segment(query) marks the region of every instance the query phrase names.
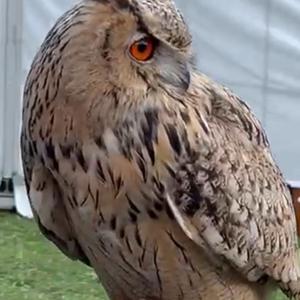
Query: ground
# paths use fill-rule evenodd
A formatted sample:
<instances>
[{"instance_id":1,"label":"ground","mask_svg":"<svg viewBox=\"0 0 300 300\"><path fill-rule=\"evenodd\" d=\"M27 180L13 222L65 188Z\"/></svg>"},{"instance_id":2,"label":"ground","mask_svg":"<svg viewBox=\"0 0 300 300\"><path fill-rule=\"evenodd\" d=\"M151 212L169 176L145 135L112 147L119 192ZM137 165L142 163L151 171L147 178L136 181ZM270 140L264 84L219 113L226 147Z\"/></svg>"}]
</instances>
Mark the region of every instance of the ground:
<instances>
[{"instance_id":1,"label":"ground","mask_svg":"<svg viewBox=\"0 0 300 300\"><path fill-rule=\"evenodd\" d=\"M54 246L41 236L35 224L31 221L20 218L14 214L0 213L0 299L13 300L101 300L107 299L102 288L93 272L82 264L78 262L74 262L68 259L57 250Z\"/></svg>"},{"instance_id":2,"label":"ground","mask_svg":"<svg viewBox=\"0 0 300 300\"><path fill-rule=\"evenodd\" d=\"M68 259L40 234L34 222L19 217L14 214L0 212L0 299L13 300L107 300L105 293L93 272L82 264L78 262L73 262ZM286 299L278 292L272 298L272 300L282 300Z\"/></svg>"}]
</instances>

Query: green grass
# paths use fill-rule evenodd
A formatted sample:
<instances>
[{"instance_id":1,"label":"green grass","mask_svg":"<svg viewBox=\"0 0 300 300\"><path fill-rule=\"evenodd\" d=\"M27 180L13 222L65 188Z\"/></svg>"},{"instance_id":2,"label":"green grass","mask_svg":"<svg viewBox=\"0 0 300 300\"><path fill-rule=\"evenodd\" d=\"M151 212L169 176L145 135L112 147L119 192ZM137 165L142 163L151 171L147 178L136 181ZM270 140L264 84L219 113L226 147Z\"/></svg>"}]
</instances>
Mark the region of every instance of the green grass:
<instances>
[{"instance_id":1,"label":"green grass","mask_svg":"<svg viewBox=\"0 0 300 300\"><path fill-rule=\"evenodd\" d=\"M11 300L40 300L102 300L107 299L105 293L93 272L82 264L78 262L74 262L68 259L62 254L38 232L37 226L31 221L22 219L14 214L0 213L0 299Z\"/></svg>"},{"instance_id":2,"label":"green grass","mask_svg":"<svg viewBox=\"0 0 300 300\"><path fill-rule=\"evenodd\" d=\"M86 300L107 300L105 293L95 275L89 268L78 262L74 262L68 259L40 234L34 222L19 217L14 214L0 213L0 299L11 300ZM282 300L287 299L279 292L274 294L271 300Z\"/></svg>"}]
</instances>

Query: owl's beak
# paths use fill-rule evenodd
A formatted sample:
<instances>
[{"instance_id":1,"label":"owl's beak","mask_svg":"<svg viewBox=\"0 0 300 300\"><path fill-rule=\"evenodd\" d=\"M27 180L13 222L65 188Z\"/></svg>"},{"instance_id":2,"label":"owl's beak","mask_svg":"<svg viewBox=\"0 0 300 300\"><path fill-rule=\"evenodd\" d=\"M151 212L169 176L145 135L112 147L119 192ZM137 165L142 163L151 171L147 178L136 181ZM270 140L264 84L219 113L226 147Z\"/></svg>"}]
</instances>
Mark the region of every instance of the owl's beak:
<instances>
[{"instance_id":1,"label":"owl's beak","mask_svg":"<svg viewBox=\"0 0 300 300\"><path fill-rule=\"evenodd\" d=\"M190 85L191 79L191 71L189 65L186 63L180 62L179 61L177 65L169 65L164 67L163 70L159 76L163 83L169 85L173 87L180 93L185 93L188 89Z\"/></svg>"}]
</instances>

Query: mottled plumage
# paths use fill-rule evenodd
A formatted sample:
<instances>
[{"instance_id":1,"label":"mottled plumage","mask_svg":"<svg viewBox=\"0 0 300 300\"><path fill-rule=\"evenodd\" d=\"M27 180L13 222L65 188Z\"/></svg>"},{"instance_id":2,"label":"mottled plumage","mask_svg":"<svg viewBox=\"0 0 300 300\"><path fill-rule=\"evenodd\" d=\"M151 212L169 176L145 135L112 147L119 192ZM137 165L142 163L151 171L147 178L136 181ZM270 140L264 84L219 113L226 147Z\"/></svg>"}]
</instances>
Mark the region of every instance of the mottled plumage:
<instances>
[{"instance_id":1,"label":"mottled plumage","mask_svg":"<svg viewBox=\"0 0 300 300\"><path fill-rule=\"evenodd\" d=\"M271 155L268 142L260 124L245 103L231 92L197 72L192 63L191 36L183 19L171 0L87 0L81 2L61 17L50 32L35 58L25 86L23 120L21 142L26 184L34 213L42 232L72 259L78 259L94 268L112 300L149 300L262 299L271 284L277 283L288 295L300 298L300 273L297 252L296 220L290 193ZM155 53L149 61L139 62L129 55L128 49L132 42L145 35L155 39Z\"/></svg>"}]
</instances>

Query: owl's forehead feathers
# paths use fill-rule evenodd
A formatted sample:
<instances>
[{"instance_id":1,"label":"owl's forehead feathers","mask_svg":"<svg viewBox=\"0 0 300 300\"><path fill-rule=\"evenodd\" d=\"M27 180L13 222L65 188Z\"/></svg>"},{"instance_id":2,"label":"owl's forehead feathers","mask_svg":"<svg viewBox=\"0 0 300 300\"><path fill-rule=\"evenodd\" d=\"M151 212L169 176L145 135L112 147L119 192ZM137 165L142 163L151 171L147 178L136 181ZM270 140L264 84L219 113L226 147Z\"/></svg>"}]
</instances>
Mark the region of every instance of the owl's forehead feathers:
<instances>
[{"instance_id":1,"label":"owl's forehead feathers","mask_svg":"<svg viewBox=\"0 0 300 300\"><path fill-rule=\"evenodd\" d=\"M136 17L140 27L162 41L180 50L186 50L191 44L192 39L187 25L184 20L184 19L172 0L93 0L103 4L112 5L117 9L121 11L127 11Z\"/></svg>"}]
</instances>

